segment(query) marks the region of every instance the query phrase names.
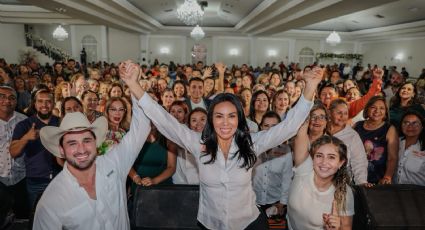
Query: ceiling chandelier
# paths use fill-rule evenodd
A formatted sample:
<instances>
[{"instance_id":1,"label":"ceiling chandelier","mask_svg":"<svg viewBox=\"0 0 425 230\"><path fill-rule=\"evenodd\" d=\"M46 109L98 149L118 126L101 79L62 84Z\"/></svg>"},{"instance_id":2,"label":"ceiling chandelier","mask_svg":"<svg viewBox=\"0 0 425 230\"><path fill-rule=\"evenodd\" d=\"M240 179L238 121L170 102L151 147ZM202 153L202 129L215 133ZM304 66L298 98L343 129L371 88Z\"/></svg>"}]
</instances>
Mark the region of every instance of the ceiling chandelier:
<instances>
[{"instance_id":1,"label":"ceiling chandelier","mask_svg":"<svg viewBox=\"0 0 425 230\"><path fill-rule=\"evenodd\" d=\"M68 34L64 28L60 25L54 30L53 34L53 38L58 40L61 41L62 41L68 38Z\"/></svg>"},{"instance_id":2,"label":"ceiling chandelier","mask_svg":"<svg viewBox=\"0 0 425 230\"><path fill-rule=\"evenodd\" d=\"M205 36L205 34L201 27L198 25L195 26L197 27L194 27L190 34L190 35L194 40L198 41L204 38Z\"/></svg>"},{"instance_id":3,"label":"ceiling chandelier","mask_svg":"<svg viewBox=\"0 0 425 230\"><path fill-rule=\"evenodd\" d=\"M341 38L338 33L337 34L334 30L333 32L329 34L330 35L326 38L326 42L331 45L334 46L340 43L341 42Z\"/></svg>"},{"instance_id":4,"label":"ceiling chandelier","mask_svg":"<svg viewBox=\"0 0 425 230\"><path fill-rule=\"evenodd\" d=\"M189 25L196 25L199 20L200 22L200 20L204 14L204 12L201 8L201 7L197 2L196 0L185 0L183 4L177 9L177 16L184 24Z\"/></svg>"}]
</instances>

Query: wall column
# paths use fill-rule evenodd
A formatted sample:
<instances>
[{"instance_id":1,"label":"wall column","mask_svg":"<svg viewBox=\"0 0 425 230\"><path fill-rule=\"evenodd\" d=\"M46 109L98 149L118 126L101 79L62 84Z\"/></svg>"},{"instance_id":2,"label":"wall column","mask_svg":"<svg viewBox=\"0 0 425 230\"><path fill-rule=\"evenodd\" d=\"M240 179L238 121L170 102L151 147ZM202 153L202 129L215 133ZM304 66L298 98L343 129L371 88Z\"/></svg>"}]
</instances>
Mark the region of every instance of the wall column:
<instances>
[{"instance_id":1,"label":"wall column","mask_svg":"<svg viewBox=\"0 0 425 230\"><path fill-rule=\"evenodd\" d=\"M107 35L108 37L108 31L106 26L102 26L100 27L101 47L101 61L104 61L109 62L108 47L108 40Z\"/></svg>"}]
</instances>

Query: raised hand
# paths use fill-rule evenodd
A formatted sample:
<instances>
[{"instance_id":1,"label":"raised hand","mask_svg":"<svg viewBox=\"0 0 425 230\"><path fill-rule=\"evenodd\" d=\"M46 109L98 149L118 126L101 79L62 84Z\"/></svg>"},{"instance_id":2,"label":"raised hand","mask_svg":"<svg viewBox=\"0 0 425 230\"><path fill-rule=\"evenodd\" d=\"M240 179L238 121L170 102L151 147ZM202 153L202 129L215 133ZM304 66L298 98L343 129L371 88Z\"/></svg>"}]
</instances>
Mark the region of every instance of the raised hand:
<instances>
[{"instance_id":1,"label":"raised hand","mask_svg":"<svg viewBox=\"0 0 425 230\"><path fill-rule=\"evenodd\" d=\"M227 68L225 64L221 62L217 62L216 64L215 62L215 66L218 72L221 74L222 73L223 75L226 69Z\"/></svg>"},{"instance_id":2,"label":"raised hand","mask_svg":"<svg viewBox=\"0 0 425 230\"><path fill-rule=\"evenodd\" d=\"M138 100L144 95L144 91L142 87L140 85L138 81L140 75L142 71L139 65L134 63L130 60L128 60L123 62L119 65L119 69L120 77L126 84L128 86L131 93Z\"/></svg>"},{"instance_id":3,"label":"raised hand","mask_svg":"<svg viewBox=\"0 0 425 230\"><path fill-rule=\"evenodd\" d=\"M119 71L121 79L128 85L130 84L128 83L134 83L138 84L138 80L141 70L139 66L137 64L133 63L130 60L126 60L128 61L122 62L119 66Z\"/></svg>"},{"instance_id":4,"label":"raised hand","mask_svg":"<svg viewBox=\"0 0 425 230\"><path fill-rule=\"evenodd\" d=\"M375 68L372 73L373 77L373 79L377 79L382 80L383 74L384 76L384 71L380 68Z\"/></svg>"},{"instance_id":5,"label":"raised hand","mask_svg":"<svg viewBox=\"0 0 425 230\"><path fill-rule=\"evenodd\" d=\"M210 67L206 67L203 74L203 79L208 78L206 77L211 77L212 75L212 68Z\"/></svg>"},{"instance_id":6,"label":"raised hand","mask_svg":"<svg viewBox=\"0 0 425 230\"><path fill-rule=\"evenodd\" d=\"M32 141L38 139L39 132L38 131L40 130L36 130L35 127L35 123L33 123L31 129L24 135L24 139L30 141Z\"/></svg>"},{"instance_id":7,"label":"raised hand","mask_svg":"<svg viewBox=\"0 0 425 230\"><path fill-rule=\"evenodd\" d=\"M315 66L311 71L307 71L303 73L303 79L306 80L307 83L315 84L316 86L321 82L323 75L324 71L322 68Z\"/></svg>"},{"instance_id":8,"label":"raised hand","mask_svg":"<svg viewBox=\"0 0 425 230\"><path fill-rule=\"evenodd\" d=\"M318 86L322 79L324 71L322 68L318 67L314 67L311 71L306 72L303 74L303 78L306 82L306 86L303 93L304 97L308 100L313 100L315 92L316 92Z\"/></svg>"}]
</instances>

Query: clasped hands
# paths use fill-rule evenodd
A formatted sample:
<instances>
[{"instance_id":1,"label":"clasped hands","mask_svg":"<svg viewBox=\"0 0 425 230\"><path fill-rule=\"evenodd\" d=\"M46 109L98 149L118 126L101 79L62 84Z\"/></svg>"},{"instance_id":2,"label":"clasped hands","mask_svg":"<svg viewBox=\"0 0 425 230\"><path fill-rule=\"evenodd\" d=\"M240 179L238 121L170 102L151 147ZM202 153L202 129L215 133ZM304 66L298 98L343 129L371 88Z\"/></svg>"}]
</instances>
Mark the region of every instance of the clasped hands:
<instances>
[{"instance_id":1,"label":"clasped hands","mask_svg":"<svg viewBox=\"0 0 425 230\"><path fill-rule=\"evenodd\" d=\"M134 63L130 60L126 60L126 61L120 63L119 68L119 73L122 80L127 84L131 83L135 83L138 84L138 80L141 74L141 69L139 65Z\"/></svg>"}]
</instances>

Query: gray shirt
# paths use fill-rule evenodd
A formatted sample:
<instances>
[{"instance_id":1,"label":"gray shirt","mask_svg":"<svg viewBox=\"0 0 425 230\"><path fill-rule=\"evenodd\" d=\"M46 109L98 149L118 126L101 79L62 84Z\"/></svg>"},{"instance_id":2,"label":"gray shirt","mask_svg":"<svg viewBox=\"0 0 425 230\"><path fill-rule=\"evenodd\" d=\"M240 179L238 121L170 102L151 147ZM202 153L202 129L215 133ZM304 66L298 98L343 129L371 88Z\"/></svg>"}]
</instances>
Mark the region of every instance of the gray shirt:
<instances>
[{"instance_id":1,"label":"gray shirt","mask_svg":"<svg viewBox=\"0 0 425 230\"><path fill-rule=\"evenodd\" d=\"M24 154L22 154L18 157L14 159L11 157L9 149L13 134L16 124L28 117L15 111L11 118L7 121L0 119L0 182L8 186L16 184L20 181L25 177L25 169Z\"/></svg>"}]
</instances>

